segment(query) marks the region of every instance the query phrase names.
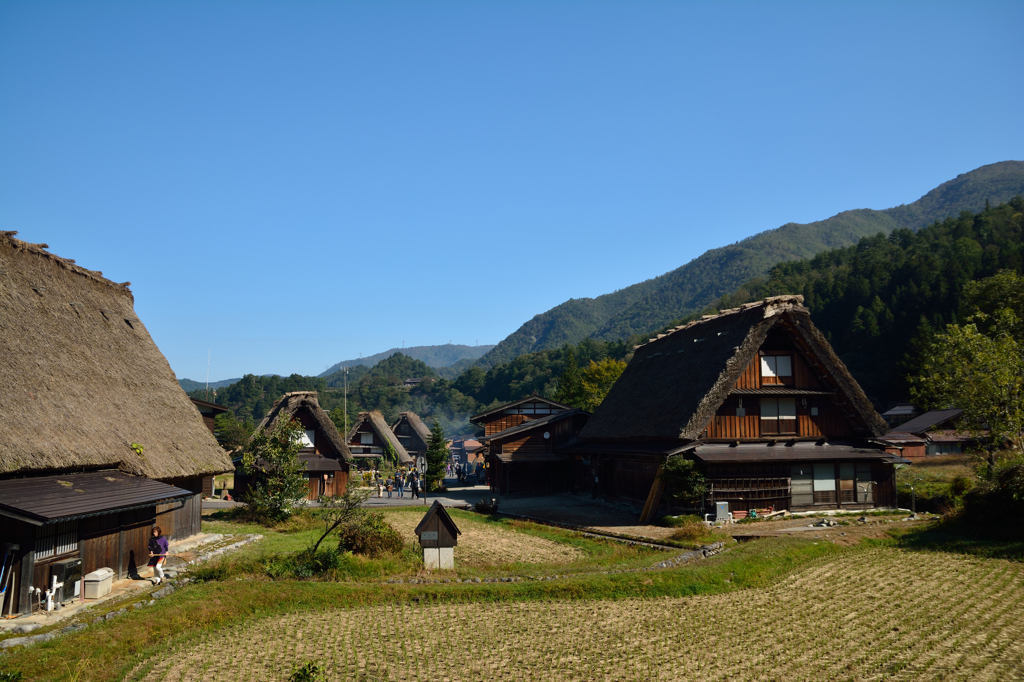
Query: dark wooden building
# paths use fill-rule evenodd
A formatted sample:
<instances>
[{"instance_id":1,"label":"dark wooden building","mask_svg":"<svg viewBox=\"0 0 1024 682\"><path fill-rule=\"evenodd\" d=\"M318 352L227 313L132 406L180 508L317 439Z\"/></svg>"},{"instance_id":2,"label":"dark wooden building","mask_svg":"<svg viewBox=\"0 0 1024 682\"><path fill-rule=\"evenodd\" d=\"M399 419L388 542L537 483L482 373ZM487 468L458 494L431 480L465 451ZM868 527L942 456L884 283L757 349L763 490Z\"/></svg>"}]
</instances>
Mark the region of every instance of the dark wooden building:
<instances>
[{"instance_id":1,"label":"dark wooden building","mask_svg":"<svg viewBox=\"0 0 1024 682\"><path fill-rule=\"evenodd\" d=\"M376 411L359 413L356 421L346 438L348 446L354 457L381 458L387 456L388 444L394 452L400 466L408 467L413 464L414 460L406 450L400 439L391 429L380 412Z\"/></svg>"},{"instance_id":2,"label":"dark wooden building","mask_svg":"<svg viewBox=\"0 0 1024 682\"><path fill-rule=\"evenodd\" d=\"M571 488L569 455L555 449L572 446L589 414L534 394L525 398L496 407L471 417L471 421L484 429L485 434L479 441L485 446L482 454L486 462L488 482L492 490L501 494L560 492Z\"/></svg>"},{"instance_id":3,"label":"dark wooden building","mask_svg":"<svg viewBox=\"0 0 1024 682\"><path fill-rule=\"evenodd\" d=\"M399 418L391 428L392 432L396 435L408 455L414 460L421 455L425 455L429 444L430 436L430 430L416 413L409 411L399 413Z\"/></svg>"},{"instance_id":4,"label":"dark wooden building","mask_svg":"<svg viewBox=\"0 0 1024 682\"><path fill-rule=\"evenodd\" d=\"M490 436L494 434L519 425L527 421L534 420L574 408L543 397L535 393L522 399L495 407L470 418L471 422L483 428L486 436Z\"/></svg>"},{"instance_id":5,"label":"dark wooden building","mask_svg":"<svg viewBox=\"0 0 1024 682\"><path fill-rule=\"evenodd\" d=\"M488 480L492 490L502 495L568 492L574 488L573 459L566 451L578 442L579 433L591 415L579 409L568 409L525 421L518 425L482 438L487 447Z\"/></svg>"},{"instance_id":6,"label":"dark wooden building","mask_svg":"<svg viewBox=\"0 0 1024 682\"><path fill-rule=\"evenodd\" d=\"M887 507L896 506L894 462L906 461L884 450L875 440L888 430L886 425L821 333L813 325L800 296L777 296L683 325L636 348L633 359L580 434L583 444L573 450L584 470L575 477L578 489L643 504L646 518L653 518L659 507L662 486L656 484L660 467L671 457L683 456L698 461L711 488L706 503L728 502L731 510L771 507L794 510Z\"/></svg>"},{"instance_id":7,"label":"dark wooden building","mask_svg":"<svg viewBox=\"0 0 1024 682\"><path fill-rule=\"evenodd\" d=\"M0 232L0 416L0 552L8 543L16 544L14 579L2 608L24 613L30 609L29 587L46 588L53 563L79 559L85 572L108 566L123 578L148 555L146 541L155 522L175 540L200 531L202 478L231 470L230 459L219 447L135 312L128 283L117 284L47 251L46 246L18 241L12 232Z\"/></svg>"},{"instance_id":8,"label":"dark wooden building","mask_svg":"<svg viewBox=\"0 0 1024 682\"><path fill-rule=\"evenodd\" d=\"M255 430L254 435L266 429L273 429L282 419L299 421L304 430L299 459L305 466L304 474L308 484L307 500L316 500L321 496L339 496L344 494L348 484L353 457L333 422L320 405L315 391L298 391L285 394L271 409ZM253 477L238 469L235 476L235 494L241 496L252 485Z\"/></svg>"},{"instance_id":9,"label":"dark wooden building","mask_svg":"<svg viewBox=\"0 0 1024 682\"><path fill-rule=\"evenodd\" d=\"M958 407L949 409L928 411L894 428L885 438L894 440L899 439L905 440L913 435L925 442L921 456L930 456L960 454L980 448L979 437L956 427L963 413Z\"/></svg>"}]
</instances>

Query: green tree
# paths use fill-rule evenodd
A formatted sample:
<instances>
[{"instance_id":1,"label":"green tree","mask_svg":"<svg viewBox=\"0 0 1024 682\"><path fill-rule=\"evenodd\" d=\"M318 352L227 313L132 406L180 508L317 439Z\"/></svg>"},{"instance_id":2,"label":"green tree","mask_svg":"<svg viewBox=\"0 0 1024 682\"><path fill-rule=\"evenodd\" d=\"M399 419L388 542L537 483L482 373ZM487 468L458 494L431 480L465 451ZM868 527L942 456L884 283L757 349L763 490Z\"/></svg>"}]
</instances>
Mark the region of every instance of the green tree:
<instances>
[{"instance_id":1,"label":"green tree","mask_svg":"<svg viewBox=\"0 0 1024 682\"><path fill-rule=\"evenodd\" d=\"M688 507L702 507L707 491L706 479L694 461L680 456L668 458L658 477L666 483L666 494L671 501Z\"/></svg>"},{"instance_id":2,"label":"green tree","mask_svg":"<svg viewBox=\"0 0 1024 682\"><path fill-rule=\"evenodd\" d=\"M558 384L553 396L554 400L563 404L575 407L583 407L586 398L581 375L573 349L566 345L565 354L564 369L558 380Z\"/></svg>"},{"instance_id":3,"label":"green tree","mask_svg":"<svg viewBox=\"0 0 1024 682\"><path fill-rule=\"evenodd\" d=\"M442 487L446 465L449 458L449 452L444 431L439 421L435 419L432 424L430 439L426 453L427 465L427 470L425 478L429 491L437 491Z\"/></svg>"},{"instance_id":4,"label":"green tree","mask_svg":"<svg viewBox=\"0 0 1024 682\"><path fill-rule=\"evenodd\" d=\"M964 411L960 424L978 438L986 436L992 449L1001 448L1008 441L1015 450L1021 451L1024 422L1024 346L1008 332L1021 324L1011 309L996 311L991 336L981 333L973 320L964 325L950 324L943 333L936 335L922 364L920 376L910 378L912 398L928 408L958 407Z\"/></svg>"},{"instance_id":5,"label":"green tree","mask_svg":"<svg viewBox=\"0 0 1024 682\"><path fill-rule=\"evenodd\" d=\"M384 451L384 459L393 466L398 464L398 455L389 438L385 438L383 447Z\"/></svg>"},{"instance_id":6,"label":"green tree","mask_svg":"<svg viewBox=\"0 0 1024 682\"><path fill-rule=\"evenodd\" d=\"M220 446L230 452L244 446L255 430L255 426L250 419L240 420L236 419L232 413L228 412L215 416L215 435Z\"/></svg>"},{"instance_id":7,"label":"green tree","mask_svg":"<svg viewBox=\"0 0 1024 682\"><path fill-rule=\"evenodd\" d=\"M244 471L256 477L245 497L249 515L255 521L266 524L276 523L290 517L296 504L307 495L308 484L303 474L305 466L298 458L304 428L297 420L287 421L281 419L273 429L265 429L254 434L243 450L242 462Z\"/></svg>"},{"instance_id":8,"label":"green tree","mask_svg":"<svg viewBox=\"0 0 1024 682\"><path fill-rule=\"evenodd\" d=\"M580 407L592 411L598 407L607 395L611 388L627 366L625 362L610 358L606 358L598 362L591 361L589 365L580 375L583 397Z\"/></svg>"}]
</instances>

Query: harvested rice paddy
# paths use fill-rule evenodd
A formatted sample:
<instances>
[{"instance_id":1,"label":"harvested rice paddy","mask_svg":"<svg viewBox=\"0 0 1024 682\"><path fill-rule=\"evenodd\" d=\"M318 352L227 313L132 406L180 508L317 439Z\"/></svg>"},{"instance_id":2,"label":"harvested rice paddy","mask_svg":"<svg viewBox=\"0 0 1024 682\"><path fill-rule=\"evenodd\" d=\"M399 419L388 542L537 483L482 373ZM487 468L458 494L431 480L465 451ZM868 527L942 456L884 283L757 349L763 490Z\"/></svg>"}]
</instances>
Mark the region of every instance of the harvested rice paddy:
<instances>
[{"instance_id":1,"label":"harvested rice paddy","mask_svg":"<svg viewBox=\"0 0 1024 682\"><path fill-rule=\"evenodd\" d=\"M454 553L456 565L475 566L504 565L518 563L543 564L559 564L570 563L584 558L584 552L571 545L557 542L528 533L517 531L514 524L496 525L477 520L463 514L454 518L461 532ZM411 513L403 510L389 510L384 512L387 522L399 531L406 543L415 546L419 545L414 530L422 518L422 512Z\"/></svg>"},{"instance_id":2,"label":"harvested rice paddy","mask_svg":"<svg viewBox=\"0 0 1024 682\"><path fill-rule=\"evenodd\" d=\"M1004 680L1024 677L1024 564L948 554L877 548L852 550L819 559L771 587L717 595L673 598L505 603L392 604L350 609L327 609L251 621L211 633L200 642L168 650L135 668L130 680L287 680L293 665L314 661L330 680L458 681L533 680Z\"/></svg>"}]
</instances>

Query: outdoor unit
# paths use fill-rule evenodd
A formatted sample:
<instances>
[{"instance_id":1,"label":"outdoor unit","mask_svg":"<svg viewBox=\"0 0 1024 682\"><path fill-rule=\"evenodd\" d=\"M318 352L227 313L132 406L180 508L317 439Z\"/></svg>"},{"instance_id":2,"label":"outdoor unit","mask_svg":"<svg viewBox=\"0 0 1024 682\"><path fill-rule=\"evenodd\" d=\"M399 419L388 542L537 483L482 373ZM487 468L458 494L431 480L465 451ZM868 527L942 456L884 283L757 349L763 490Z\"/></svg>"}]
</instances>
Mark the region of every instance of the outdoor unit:
<instances>
[{"instance_id":1,"label":"outdoor unit","mask_svg":"<svg viewBox=\"0 0 1024 682\"><path fill-rule=\"evenodd\" d=\"M716 522L729 522L729 502L716 502Z\"/></svg>"},{"instance_id":2,"label":"outdoor unit","mask_svg":"<svg viewBox=\"0 0 1024 682\"><path fill-rule=\"evenodd\" d=\"M59 604L81 596L82 564L80 557L56 562L50 566L51 585L64 583L62 587L58 587L54 597L54 602Z\"/></svg>"}]
</instances>

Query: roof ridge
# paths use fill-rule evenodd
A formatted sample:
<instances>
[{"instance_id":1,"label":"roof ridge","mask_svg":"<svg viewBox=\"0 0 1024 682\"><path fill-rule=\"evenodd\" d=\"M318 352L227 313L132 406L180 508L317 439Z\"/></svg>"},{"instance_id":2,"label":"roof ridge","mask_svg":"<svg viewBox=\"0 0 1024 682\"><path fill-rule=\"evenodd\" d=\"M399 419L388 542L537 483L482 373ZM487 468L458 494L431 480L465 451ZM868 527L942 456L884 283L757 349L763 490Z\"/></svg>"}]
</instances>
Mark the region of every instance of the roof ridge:
<instances>
[{"instance_id":1,"label":"roof ridge","mask_svg":"<svg viewBox=\"0 0 1024 682\"><path fill-rule=\"evenodd\" d=\"M49 245L45 243L30 243L14 237L19 231L0 231L0 241L6 241L15 249L35 254L46 258L66 269L77 274L81 275L115 289L130 293L130 282L117 283L104 277L101 271L90 270L76 264L75 260L59 256L48 251Z\"/></svg>"},{"instance_id":2,"label":"roof ridge","mask_svg":"<svg viewBox=\"0 0 1024 682\"><path fill-rule=\"evenodd\" d=\"M634 351L655 341L680 331L726 316L748 311L752 309L761 307L765 308L765 318L773 315L799 307L801 312L809 312L809 310L803 307L804 296L800 294L784 294L764 298L763 300L746 303L736 308L724 309L715 314L706 314L697 319L669 329L651 338L646 342L633 346Z\"/></svg>"}]
</instances>

